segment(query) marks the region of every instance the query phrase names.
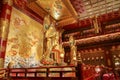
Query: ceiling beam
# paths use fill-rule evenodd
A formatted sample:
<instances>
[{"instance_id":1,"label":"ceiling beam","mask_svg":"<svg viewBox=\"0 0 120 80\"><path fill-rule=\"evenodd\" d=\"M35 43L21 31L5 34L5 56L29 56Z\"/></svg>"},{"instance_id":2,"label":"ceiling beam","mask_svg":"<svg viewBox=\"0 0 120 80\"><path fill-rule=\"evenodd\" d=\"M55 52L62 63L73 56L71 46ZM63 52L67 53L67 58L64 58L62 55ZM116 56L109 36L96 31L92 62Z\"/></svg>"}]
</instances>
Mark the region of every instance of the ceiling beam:
<instances>
[{"instance_id":1,"label":"ceiling beam","mask_svg":"<svg viewBox=\"0 0 120 80\"><path fill-rule=\"evenodd\" d=\"M45 14L45 15L50 14L50 13L46 11L44 10L46 9L43 9L36 1L35 4L45 12ZM50 18L54 21L56 21L51 15L50 16Z\"/></svg>"},{"instance_id":2,"label":"ceiling beam","mask_svg":"<svg viewBox=\"0 0 120 80\"><path fill-rule=\"evenodd\" d=\"M65 19L58 22L57 21L58 25L57 27L61 27L62 28L67 25L74 24L72 23L77 23L77 21L72 17Z\"/></svg>"},{"instance_id":3,"label":"ceiling beam","mask_svg":"<svg viewBox=\"0 0 120 80\"><path fill-rule=\"evenodd\" d=\"M70 0L61 0L67 8L72 15L74 19L75 18L77 21L78 14L77 13L70 2Z\"/></svg>"}]
</instances>

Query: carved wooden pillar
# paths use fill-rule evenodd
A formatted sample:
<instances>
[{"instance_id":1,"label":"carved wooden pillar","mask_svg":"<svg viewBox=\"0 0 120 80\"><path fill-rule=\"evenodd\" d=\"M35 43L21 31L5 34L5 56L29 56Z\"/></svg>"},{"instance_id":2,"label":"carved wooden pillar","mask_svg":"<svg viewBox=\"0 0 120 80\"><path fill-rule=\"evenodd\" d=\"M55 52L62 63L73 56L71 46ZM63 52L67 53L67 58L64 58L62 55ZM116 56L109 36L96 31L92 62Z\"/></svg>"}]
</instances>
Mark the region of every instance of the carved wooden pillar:
<instances>
[{"instance_id":1,"label":"carved wooden pillar","mask_svg":"<svg viewBox=\"0 0 120 80\"><path fill-rule=\"evenodd\" d=\"M3 0L2 4L2 8L0 16L0 68L3 68L4 66L4 61L6 48L7 40L8 35L9 31L10 18L12 9L12 6L13 0Z\"/></svg>"}]
</instances>

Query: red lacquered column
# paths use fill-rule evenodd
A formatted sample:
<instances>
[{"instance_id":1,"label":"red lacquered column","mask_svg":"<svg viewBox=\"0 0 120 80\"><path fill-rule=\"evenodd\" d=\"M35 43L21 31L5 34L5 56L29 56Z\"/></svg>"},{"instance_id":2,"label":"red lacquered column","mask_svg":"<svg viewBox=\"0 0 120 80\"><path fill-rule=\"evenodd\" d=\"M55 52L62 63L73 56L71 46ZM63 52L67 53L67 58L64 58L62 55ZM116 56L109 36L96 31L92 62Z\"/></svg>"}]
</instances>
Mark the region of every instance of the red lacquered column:
<instances>
[{"instance_id":1,"label":"red lacquered column","mask_svg":"<svg viewBox=\"0 0 120 80\"><path fill-rule=\"evenodd\" d=\"M6 49L7 39L9 31L10 17L11 16L12 4L13 0L3 0L2 3L2 8L0 16L0 68L3 68L4 66L5 53Z\"/></svg>"}]
</instances>

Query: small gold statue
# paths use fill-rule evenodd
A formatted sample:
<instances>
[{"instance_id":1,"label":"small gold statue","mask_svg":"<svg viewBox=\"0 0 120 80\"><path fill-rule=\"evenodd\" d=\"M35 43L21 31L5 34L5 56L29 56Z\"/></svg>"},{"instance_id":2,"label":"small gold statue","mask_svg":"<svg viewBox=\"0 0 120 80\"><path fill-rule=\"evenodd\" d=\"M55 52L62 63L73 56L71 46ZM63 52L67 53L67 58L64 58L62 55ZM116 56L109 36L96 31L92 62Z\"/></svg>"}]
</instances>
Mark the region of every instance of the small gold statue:
<instances>
[{"instance_id":1,"label":"small gold statue","mask_svg":"<svg viewBox=\"0 0 120 80\"><path fill-rule=\"evenodd\" d=\"M77 50L76 47L76 43L73 37L74 36L70 36L69 40L70 46L70 50L71 48L70 53L70 64L74 64L74 62L76 58L76 54Z\"/></svg>"}]
</instances>

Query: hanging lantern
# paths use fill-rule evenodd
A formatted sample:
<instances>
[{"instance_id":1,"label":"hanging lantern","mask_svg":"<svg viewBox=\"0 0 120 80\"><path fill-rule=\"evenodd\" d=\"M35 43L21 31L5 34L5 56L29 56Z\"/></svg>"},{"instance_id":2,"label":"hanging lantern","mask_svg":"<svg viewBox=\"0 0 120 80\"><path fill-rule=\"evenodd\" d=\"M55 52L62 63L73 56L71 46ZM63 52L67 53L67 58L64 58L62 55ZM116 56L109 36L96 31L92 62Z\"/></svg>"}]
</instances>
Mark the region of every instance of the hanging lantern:
<instances>
[{"instance_id":1,"label":"hanging lantern","mask_svg":"<svg viewBox=\"0 0 120 80\"><path fill-rule=\"evenodd\" d=\"M62 52L60 55L61 58L64 58L64 54Z\"/></svg>"}]
</instances>

